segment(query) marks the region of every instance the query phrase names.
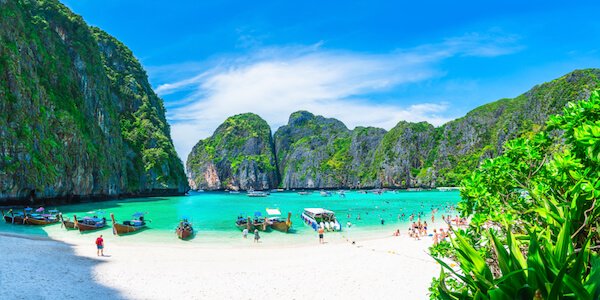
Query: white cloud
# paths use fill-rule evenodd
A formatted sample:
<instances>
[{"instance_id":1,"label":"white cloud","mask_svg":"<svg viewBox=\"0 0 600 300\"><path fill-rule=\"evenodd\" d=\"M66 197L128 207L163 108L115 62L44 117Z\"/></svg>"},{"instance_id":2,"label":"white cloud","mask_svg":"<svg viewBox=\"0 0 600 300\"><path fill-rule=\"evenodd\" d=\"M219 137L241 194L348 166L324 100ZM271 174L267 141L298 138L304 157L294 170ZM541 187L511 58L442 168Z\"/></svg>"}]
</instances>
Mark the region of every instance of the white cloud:
<instances>
[{"instance_id":1,"label":"white cloud","mask_svg":"<svg viewBox=\"0 0 600 300\"><path fill-rule=\"evenodd\" d=\"M177 150L184 162L192 147L199 139L207 137L228 117L239 113L252 112L261 116L275 129L287 123L289 115L294 111L303 110L341 120L350 128L357 126L374 126L390 129L399 121L426 121L439 126L450 119L442 116L447 107L444 103L431 102L414 105L402 105L401 101L377 103L369 99L369 94L383 92L397 86L421 81L444 74L435 67L441 60L457 55L478 56L502 55L516 50L504 49L500 43L490 43L488 37L471 35L459 38L449 39L437 45L428 45L384 55L374 55L321 49L321 44L305 47L268 48L252 55L221 61L217 66L193 76L158 86L157 93L164 95L184 90L192 91L187 97L168 107L168 117L171 122L172 136Z\"/></svg>"}]
</instances>

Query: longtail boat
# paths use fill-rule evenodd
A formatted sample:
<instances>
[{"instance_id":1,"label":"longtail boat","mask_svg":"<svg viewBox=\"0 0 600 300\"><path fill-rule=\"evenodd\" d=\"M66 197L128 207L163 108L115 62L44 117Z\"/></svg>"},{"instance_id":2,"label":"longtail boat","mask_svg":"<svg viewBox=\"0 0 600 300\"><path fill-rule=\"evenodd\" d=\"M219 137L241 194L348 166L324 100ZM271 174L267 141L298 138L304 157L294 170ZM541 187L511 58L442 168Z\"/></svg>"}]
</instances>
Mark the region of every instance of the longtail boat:
<instances>
[{"instance_id":1,"label":"longtail boat","mask_svg":"<svg viewBox=\"0 0 600 300\"><path fill-rule=\"evenodd\" d=\"M71 229L77 229L75 221L68 220L70 219L68 218L64 219L62 212L59 216L63 227L68 230ZM74 219L76 218L74 215Z\"/></svg>"},{"instance_id":2,"label":"longtail boat","mask_svg":"<svg viewBox=\"0 0 600 300\"><path fill-rule=\"evenodd\" d=\"M6 223L12 224L16 224L20 225L25 224L25 217L27 214L27 209L23 212L15 212L11 209L6 213L3 211L1 211L3 217Z\"/></svg>"},{"instance_id":3,"label":"longtail boat","mask_svg":"<svg viewBox=\"0 0 600 300\"><path fill-rule=\"evenodd\" d=\"M100 218L96 216L91 217L87 216L80 220L79 221L75 215L74 214L74 219L75 225L79 230L81 232L95 230L103 228L106 226L106 218Z\"/></svg>"},{"instance_id":4,"label":"longtail boat","mask_svg":"<svg viewBox=\"0 0 600 300\"><path fill-rule=\"evenodd\" d=\"M244 218L244 217L240 215L237 219L235 223L236 227L241 230L248 229L249 232L251 232L255 229L254 228L252 221L250 217Z\"/></svg>"},{"instance_id":5,"label":"longtail boat","mask_svg":"<svg viewBox=\"0 0 600 300\"><path fill-rule=\"evenodd\" d=\"M138 212L133 215L131 220L123 221L123 223L117 223L115 219L114 214L110 214L113 224L113 234L117 235L129 233L138 231L142 229L146 228L146 223L144 219L144 213Z\"/></svg>"},{"instance_id":6,"label":"longtail boat","mask_svg":"<svg viewBox=\"0 0 600 300\"><path fill-rule=\"evenodd\" d=\"M179 224L176 230L176 233L179 239L183 239L182 240L190 238L194 234L194 230L192 226L192 223L188 222L188 220L184 218Z\"/></svg>"},{"instance_id":7,"label":"longtail boat","mask_svg":"<svg viewBox=\"0 0 600 300\"><path fill-rule=\"evenodd\" d=\"M43 213L45 208L41 207L35 211L39 213L27 215L25 217L25 223L31 225L42 225L40 226L47 225L57 223L59 222L59 214L58 210L49 210L47 214Z\"/></svg>"},{"instance_id":8,"label":"longtail boat","mask_svg":"<svg viewBox=\"0 0 600 300\"><path fill-rule=\"evenodd\" d=\"M261 216L263 215L259 212L255 212L254 216L255 216L253 221L252 224L254 228L260 231L266 231L270 229L266 220L267 219Z\"/></svg>"},{"instance_id":9,"label":"longtail boat","mask_svg":"<svg viewBox=\"0 0 600 300\"><path fill-rule=\"evenodd\" d=\"M275 230L283 232L288 232L292 225L291 218L291 212L288 212L288 217L284 221L281 217L281 213L279 209L271 209L267 208L266 210L269 217L267 218L267 222L270 227Z\"/></svg>"}]
</instances>

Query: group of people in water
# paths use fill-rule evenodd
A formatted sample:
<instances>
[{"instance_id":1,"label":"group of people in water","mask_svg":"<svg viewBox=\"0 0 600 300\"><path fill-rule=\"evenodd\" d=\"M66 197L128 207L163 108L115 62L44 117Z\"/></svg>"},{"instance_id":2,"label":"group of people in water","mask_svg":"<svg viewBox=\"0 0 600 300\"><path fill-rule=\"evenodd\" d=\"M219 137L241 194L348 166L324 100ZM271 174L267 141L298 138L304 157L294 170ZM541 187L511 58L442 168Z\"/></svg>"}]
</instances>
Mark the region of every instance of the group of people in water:
<instances>
[{"instance_id":1,"label":"group of people in water","mask_svg":"<svg viewBox=\"0 0 600 300\"><path fill-rule=\"evenodd\" d=\"M427 221L422 221L423 213L421 212L410 214L408 219L411 224L408 229L408 236L416 240L420 240L423 236L431 236L435 245L447 239L451 230L452 226L458 227L467 225L467 220L456 215L453 219L450 214L446 215L441 215L442 220L447 226L447 231L443 228L435 229L434 227L432 234L428 234L428 225ZM435 215L439 212L439 208L432 206L431 213L431 224L435 223ZM455 210L453 205L448 206L443 208L447 211L451 212ZM398 215L398 220L404 220L406 216L403 212L401 215ZM400 229L393 232L393 236L400 236Z\"/></svg>"}]
</instances>

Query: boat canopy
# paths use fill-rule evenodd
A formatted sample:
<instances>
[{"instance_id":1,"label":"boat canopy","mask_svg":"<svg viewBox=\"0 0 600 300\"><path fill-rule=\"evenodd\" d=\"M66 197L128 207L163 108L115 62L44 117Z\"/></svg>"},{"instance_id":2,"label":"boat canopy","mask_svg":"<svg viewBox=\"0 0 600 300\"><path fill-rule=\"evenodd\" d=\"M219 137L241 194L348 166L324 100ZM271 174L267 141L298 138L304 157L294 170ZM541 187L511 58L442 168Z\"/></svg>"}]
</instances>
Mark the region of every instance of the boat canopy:
<instances>
[{"instance_id":1,"label":"boat canopy","mask_svg":"<svg viewBox=\"0 0 600 300\"><path fill-rule=\"evenodd\" d=\"M147 213L141 212L137 212L132 215L134 218L138 218L143 216Z\"/></svg>"},{"instance_id":2,"label":"boat canopy","mask_svg":"<svg viewBox=\"0 0 600 300\"><path fill-rule=\"evenodd\" d=\"M273 209L267 208L266 211L268 215L281 215L281 213L279 209Z\"/></svg>"},{"instance_id":3,"label":"boat canopy","mask_svg":"<svg viewBox=\"0 0 600 300\"><path fill-rule=\"evenodd\" d=\"M305 212L307 212L314 215L321 214L334 214L334 212L332 211L321 208L305 208Z\"/></svg>"},{"instance_id":4,"label":"boat canopy","mask_svg":"<svg viewBox=\"0 0 600 300\"><path fill-rule=\"evenodd\" d=\"M263 215L258 211L257 210L254 214L255 217L259 217Z\"/></svg>"}]
</instances>

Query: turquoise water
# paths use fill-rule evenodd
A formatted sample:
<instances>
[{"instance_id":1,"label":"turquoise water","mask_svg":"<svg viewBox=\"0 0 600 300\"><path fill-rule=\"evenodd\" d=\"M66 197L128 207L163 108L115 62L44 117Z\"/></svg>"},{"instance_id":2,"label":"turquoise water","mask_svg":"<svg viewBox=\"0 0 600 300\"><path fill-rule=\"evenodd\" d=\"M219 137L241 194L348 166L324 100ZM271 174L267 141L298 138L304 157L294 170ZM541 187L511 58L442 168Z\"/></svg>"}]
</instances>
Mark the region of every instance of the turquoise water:
<instances>
[{"instance_id":1,"label":"turquoise water","mask_svg":"<svg viewBox=\"0 0 600 300\"><path fill-rule=\"evenodd\" d=\"M343 227L342 233L327 233L331 235L363 235L376 236L389 235L394 229L399 229L405 234L410 214L423 213L424 219L430 222L432 208L440 209L436 217L439 226L440 215L449 213L452 205L456 204L460 199L459 193L455 191L447 192L431 191L411 192L388 192L378 195L372 193L364 194L353 191L342 197L335 193L329 197L323 197L317 192L307 195L300 195L294 192L279 192L263 198L249 198L244 193L234 194L219 192L194 193L187 196L131 199L86 203L56 207L71 219L74 213L79 217L85 216L87 212L99 210L106 212L106 219L113 212L117 221L128 220L134 212L147 212L146 219L151 221L147 230L120 238L137 242L150 241L176 241L174 230L180 218L185 217L192 221L197 232L196 236L187 243L206 243L216 241L240 240L241 232L233 225L237 215L253 216L256 211L266 216L265 208L279 208L285 217L288 212L292 212L293 232L287 234L275 231L260 233L263 239L275 239L281 242L295 240L300 241L314 238L315 232L301 221L300 216L304 208L320 207L334 211L338 220ZM76 231L65 231L59 224L42 227L9 225L2 222L0 231L26 234L69 235L81 235ZM109 226L102 230L83 234L83 236L100 234L113 235ZM352 222L352 228L348 229L347 222ZM398 218L404 212L405 218ZM383 218L385 225L380 225ZM356 219L360 213L360 220Z\"/></svg>"}]
</instances>

